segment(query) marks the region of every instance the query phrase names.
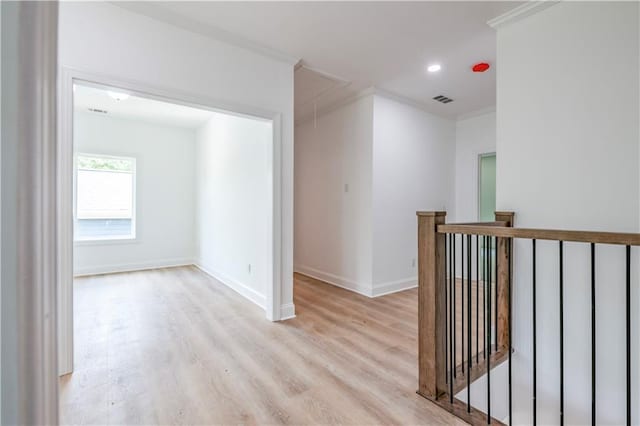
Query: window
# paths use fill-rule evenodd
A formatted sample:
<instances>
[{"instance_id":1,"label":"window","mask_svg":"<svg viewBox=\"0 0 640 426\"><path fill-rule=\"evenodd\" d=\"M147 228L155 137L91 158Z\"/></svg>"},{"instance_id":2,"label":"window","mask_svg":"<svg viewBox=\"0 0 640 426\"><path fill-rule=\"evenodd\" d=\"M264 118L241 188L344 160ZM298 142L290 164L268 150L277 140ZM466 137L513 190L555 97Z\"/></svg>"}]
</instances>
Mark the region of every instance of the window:
<instances>
[{"instance_id":1,"label":"window","mask_svg":"<svg viewBox=\"0 0 640 426\"><path fill-rule=\"evenodd\" d=\"M102 240L135 239L135 158L93 155L89 154L78 154L76 158L75 177L75 200L74 237L75 241Z\"/></svg>"}]
</instances>

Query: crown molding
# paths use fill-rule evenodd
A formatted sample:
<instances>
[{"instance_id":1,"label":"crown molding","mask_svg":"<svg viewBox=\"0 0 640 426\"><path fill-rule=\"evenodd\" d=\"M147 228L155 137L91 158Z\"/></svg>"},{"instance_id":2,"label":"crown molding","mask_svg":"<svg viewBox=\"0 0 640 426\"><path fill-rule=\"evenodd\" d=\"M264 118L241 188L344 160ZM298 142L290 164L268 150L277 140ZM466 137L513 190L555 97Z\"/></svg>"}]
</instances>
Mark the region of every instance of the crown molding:
<instances>
[{"instance_id":1,"label":"crown molding","mask_svg":"<svg viewBox=\"0 0 640 426\"><path fill-rule=\"evenodd\" d=\"M314 73L332 82L332 85L316 94L310 99L296 106L303 107L313 102L317 102L317 100L329 93L336 90L343 89L352 84L352 82L338 76L316 68L311 67L305 64L303 60L300 60L294 68L294 77L297 70L304 69Z\"/></svg>"},{"instance_id":2,"label":"crown molding","mask_svg":"<svg viewBox=\"0 0 640 426\"><path fill-rule=\"evenodd\" d=\"M317 110L315 116L320 117L348 105L368 96L375 94L375 88L371 87L360 91L352 95L347 96L337 101L333 102L328 105L321 108ZM311 113L303 116L298 119L295 119L295 127L304 124L313 119L314 115L315 114Z\"/></svg>"},{"instance_id":3,"label":"crown molding","mask_svg":"<svg viewBox=\"0 0 640 426\"><path fill-rule=\"evenodd\" d=\"M138 14L190 32L194 33L237 47L248 50L277 61L285 63L293 67L300 63L300 59L292 56L280 51L265 46L221 29L193 19L172 12L157 4L150 2L133 2L111 1L110 4L117 6L130 12Z\"/></svg>"},{"instance_id":4,"label":"crown molding","mask_svg":"<svg viewBox=\"0 0 640 426\"><path fill-rule=\"evenodd\" d=\"M368 96L379 96L395 102L415 108L435 117L446 120L455 121L455 117L439 114L435 112L425 104L421 102L375 87L370 87L352 95L344 98L322 108L316 112L316 117L320 117L348 105ZM301 125L313 119L313 114L307 114L299 119L295 119L295 126Z\"/></svg>"},{"instance_id":5,"label":"crown molding","mask_svg":"<svg viewBox=\"0 0 640 426\"><path fill-rule=\"evenodd\" d=\"M488 25L495 29L499 29L537 13L559 3L559 0L539 0L537 1L529 1L511 10L488 21L487 22Z\"/></svg>"},{"instance_id":6,"label":"crown molding","mask_svg":"<svg viewBox=\"0 0 640 426\"><path fill-rule=\"evenodd\" d=\"M374 89L376 95L380 96L393 101L418 109L436 117L448 120L455 120L455 117L435 112L433 108L426 104L422 102L411 99L379 88Z\"/></svg>"},{"instance_id":7,"label":"crown molding","mask_svg":"<svg viewBox=\"0 0 640 426\"><path fill-rule=\"evenodd\" d=\"M314 67L307 65L304 60L301 59L295 64L294 69L296 71L300 69L305 69L312 72L317 74L325 78L335 82L339 84L348 84L352 82L348 80L336 75Z\"/></svg>"},{"instance_id":8,"label":"crown molding","mask_svg":"<svg viewBox=\"0 0 640 426\"><path fill-rule=\"evenodd\" d=\"M496 108L495 106L491 106L489 107L484 108L468 113L462 114L457 117L457 121L459 121L477 117L489 114L494 113L496 112Z\"/></svg>"}]
</instances>

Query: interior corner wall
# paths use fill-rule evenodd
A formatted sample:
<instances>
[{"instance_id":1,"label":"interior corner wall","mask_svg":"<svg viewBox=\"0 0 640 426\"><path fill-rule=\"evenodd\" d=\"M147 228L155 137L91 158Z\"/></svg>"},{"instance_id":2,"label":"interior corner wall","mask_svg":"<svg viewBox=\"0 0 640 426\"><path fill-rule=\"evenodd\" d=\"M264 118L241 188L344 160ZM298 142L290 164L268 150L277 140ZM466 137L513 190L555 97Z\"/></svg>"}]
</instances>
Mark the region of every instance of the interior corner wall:
<instances>
[{"instance_id":1,"label":"interior corner wall","mask_svg":"<svg viewBox=\"0 0 640 426\"><path fill-rule=\"evenodd\" d=\"M371 226L372 190L372 163L373 97L369 95L318 117L316 121L307 121L295 127L295 267L296 271L368 296L372 296L372 230Z\"/></svg>"},{"instance_id":2,"label":"interior corner wall","mask_svg":"<svg viewBox=\"0 0 640 426\"><path fill-rule=\"evenodd\" d=\"M295 208L295 259L296 271L371 297L415 287L417 283L417 210L454 210L455 121L435 116L411 105L379 95L368 95L318 117L316 121L305 122L296 127Z\"/></svg>"},{"instance_id":3,"label":"interior corner wall","mask_svg":"<svg viewBox=\"0 0 640 426\"><path fill-rule=\"evenodd\" d=\"M136 159L135 191L136 197L135 206L136 240L121 240L78 242L74 243L74 271L76 275L105 273L159 267L192 264L195 256L195 227L193 223L195 203L195 175L194 171L195 157L195 130L152 124L141 121L100 115L95 113L76 111L74 115L74 148L77 153L131 157Z\"/></svg>"},{"instance_id":4,"label":"interior corner wall","mask_svg":"<svg viewBox=\"0 0 640 426\"><path fill-rule=\"evenodd\" d=\"M271 240L269 234L272 204L272 122L215 112L212 118L197 131L196 142L196 189L197 256L196 265L263 308L266 308L266 290L271 288L273 277L269 255Z\"/></svg>"},{"instance_id":5,"label":"interior corner wall","mask_svg":"<svg viewBox=\"0 0 640 426\"><path fill-rule=\"evenodd\" d=\"M216 100L226 104L241 105L249 109L282 114L280 126L282 142L280 162L281 166L282 257L281 264L281 310L292 315L293 288L293 65L149 18L126 10L116 5L102 2L64 2L60 4L59 25L59 66L126 81L142 82L146 85L183 93L187 96Z\"/></svg>"},{"instance_id":6,"label":"interior corner wall","mask_svg":"<svg viewBox=\"0 0 640 426\"><path fill-rule=\"evenodd\" d=\"M497 82L497 208L503 210L514 210L517 226L532 227L639 232L639 77L638 4L634 2L560 2L544 10L498 29L497 46L499 68ZM621 424L625 422L625 300L624 247L597 245L596 279L597 321L597 424ZM565 287L565 420L573 425L590 423L591 372L590 345L590 293L587 289L589 278L589 246L584 244L566 244L564 265ZM558 244L540 242L538 249L538 348L545 348L538 353L538 421L543 424L557 424L559 419ZM514 424L529 423L531 418L531 243L516 240L514 272ZM632 362L632 422L639 418L640 397L637 362ZM634 279L631 301L634 325L638 325L638 280ZM633 329L632 352L637 358L639 331ZM637 257L633 255L632 276L637 277Z\"/></svg>"},{"instance_id":7,"label":"interior corner wall","mask_svg":"<svg viewBox=\"0 0 640 426\"><path fill-rule=\"evenodd\" d=\"M460 223L478 221L479 202L478 201L479 155L496 152L496 112L490 112L483 114L464 119L460 119L456 122L455 185L455 214L446 219Z\"/></svg>"},{"instance_id":8,"label":"interior corner wall","mask_svg":"<svg viewBox=\"0 0 640 426\"><path fill-rule=\"evenodd\" d=\"M455 171L455 122L431 114L413 106L376 94L374 102L373 165L373 294L377 295L417 286L417 211L438 210L454 211Z\"/></svg>"}]
</instances>

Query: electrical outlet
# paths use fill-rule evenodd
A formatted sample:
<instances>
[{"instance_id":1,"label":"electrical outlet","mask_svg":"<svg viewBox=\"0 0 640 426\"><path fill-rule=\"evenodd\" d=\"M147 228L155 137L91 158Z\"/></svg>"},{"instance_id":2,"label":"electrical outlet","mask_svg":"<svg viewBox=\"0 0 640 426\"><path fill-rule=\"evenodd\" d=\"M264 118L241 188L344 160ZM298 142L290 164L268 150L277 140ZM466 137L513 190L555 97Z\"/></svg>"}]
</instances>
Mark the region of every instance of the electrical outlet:
<instances>
[{"instance_id":1,"label":"electrical outlet","mask_svg":"<svg viewBox=\"0 0 640 426\"><path fill-rule=\"evenodd\" d=\"M344 187L344 192L347 193L349 192L349 184L345 184Z\"/></svg>"},{"instance_id":2,"label":"electrical outlet","mask_svg":"<svg viewBox=\"0 0 640 426\"><path fill-rule=\"evenodd\" d=\"M252 265L250 264L248 264L248 273L251 274L252 269Z\"/></svg>"},{"instance_id":3,"label":"electrical outlet","mask_svg":"<svg viewBox=\"0 0 640 426\"><path fill-rule=\"evenodd\" d=\"M416 266L416 258L413 258L411 264L414 269Z\"/></svg>"}]
</instances>

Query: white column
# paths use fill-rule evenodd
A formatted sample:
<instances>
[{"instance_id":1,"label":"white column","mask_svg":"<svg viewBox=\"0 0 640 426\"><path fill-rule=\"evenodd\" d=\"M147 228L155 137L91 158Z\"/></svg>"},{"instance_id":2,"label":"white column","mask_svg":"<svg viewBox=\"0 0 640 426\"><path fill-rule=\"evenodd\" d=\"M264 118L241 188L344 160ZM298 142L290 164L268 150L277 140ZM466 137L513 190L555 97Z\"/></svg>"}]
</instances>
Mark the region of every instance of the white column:
<instances>
[{"instance_id":1,"label":"white column","mask_svg":"<svg viewBox=\"0 0 640 426\"><path fill-rule=\"evenodd\" d=\"M1 245L2 315L2 374L1 383L2 405L2 424L41 424L54 425L58 423L58 389L56 333L56 91L58 2L2 2L2 80L1 215L2 237Z\"/></svg>"}]
</instances>

